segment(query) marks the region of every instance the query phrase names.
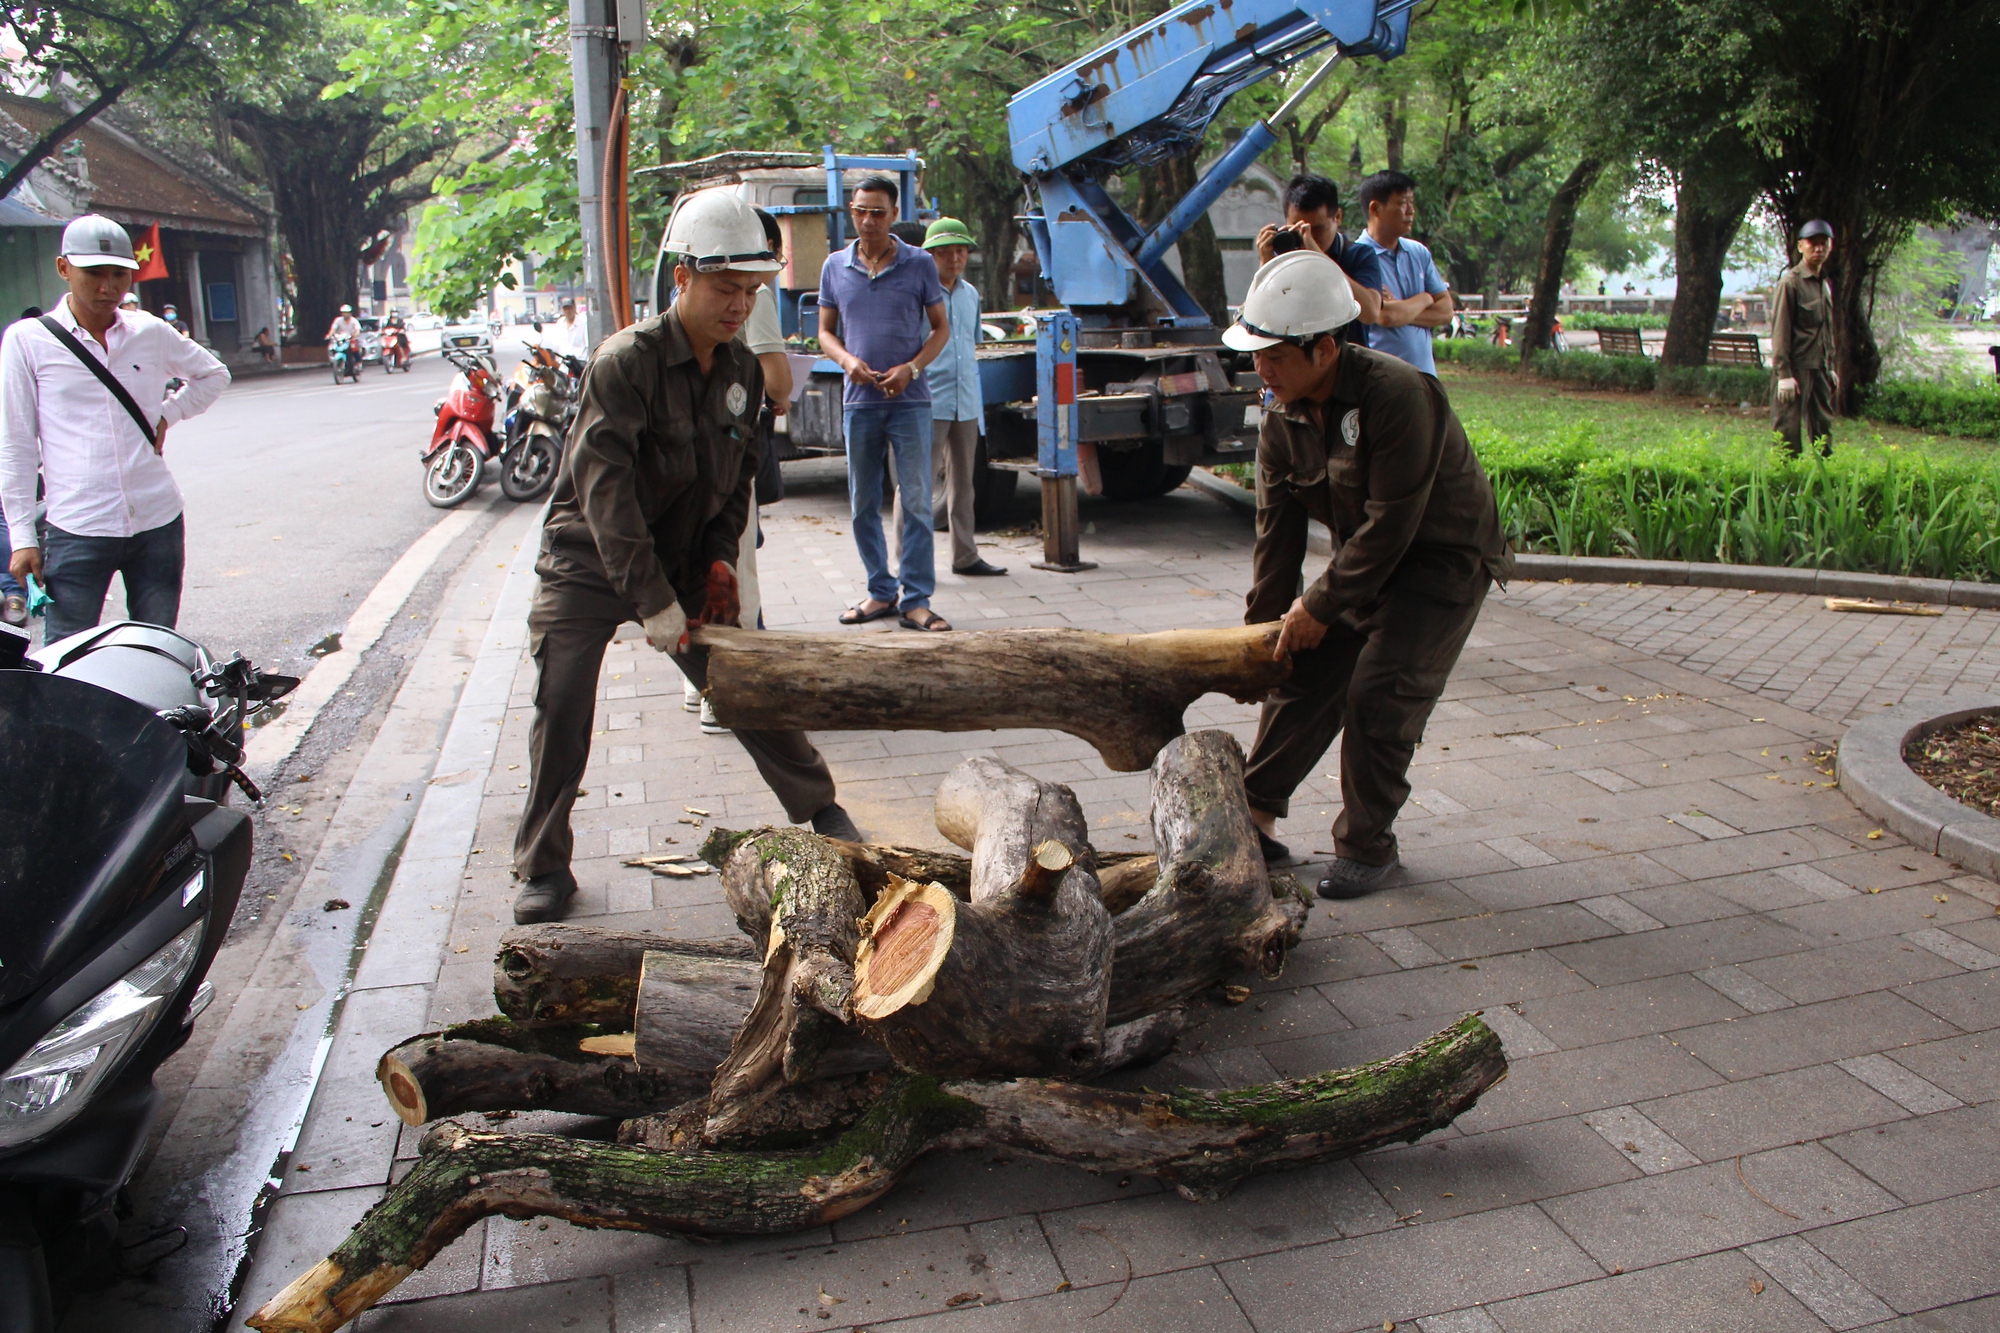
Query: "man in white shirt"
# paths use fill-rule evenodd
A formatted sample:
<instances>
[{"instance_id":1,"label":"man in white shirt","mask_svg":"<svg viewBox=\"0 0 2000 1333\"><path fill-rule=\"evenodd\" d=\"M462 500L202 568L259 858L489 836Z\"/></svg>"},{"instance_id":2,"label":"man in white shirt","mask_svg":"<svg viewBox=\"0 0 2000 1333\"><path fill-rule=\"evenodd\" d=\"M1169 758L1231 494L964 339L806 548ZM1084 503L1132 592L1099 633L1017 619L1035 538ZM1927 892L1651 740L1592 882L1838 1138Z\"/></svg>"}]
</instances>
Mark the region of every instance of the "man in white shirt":
<instances>
[{"instance_id":1,"label":"man in white shirt","mask_svg":"<svg viewBox=\"0 0 2000 1333\"><path fill-rule=\"evenodd\" d=\"M565 297L561 300L554 349L560 353L587 361L589 355L587 325L579 316L574 299Z\"/></svg>"},{"instance_id":2,"label":"man in white shirt","mask_svg":"<svg viewBox=\"0 0 2000 1333\"><path fill-rule=\"evenodd\" d=\"M106 217L88 215L68 224L56 266L70 293L44 320L24 320L10 328L0 352L0 509L7 513L13 576L41 578L51 598L45 639L54 641L98 624L113 573L123 579L129 618L173 627L178 616L184 559L183 499L162 457L168 426L207 410L230 382L228 371L211 353L150 314L118 308L138 267L127 232ZM38 538L35 521L37 471L46 491L46 547ZM169 377L185 381L170 397L164 390Z\"/></svg>"}]
</instances>

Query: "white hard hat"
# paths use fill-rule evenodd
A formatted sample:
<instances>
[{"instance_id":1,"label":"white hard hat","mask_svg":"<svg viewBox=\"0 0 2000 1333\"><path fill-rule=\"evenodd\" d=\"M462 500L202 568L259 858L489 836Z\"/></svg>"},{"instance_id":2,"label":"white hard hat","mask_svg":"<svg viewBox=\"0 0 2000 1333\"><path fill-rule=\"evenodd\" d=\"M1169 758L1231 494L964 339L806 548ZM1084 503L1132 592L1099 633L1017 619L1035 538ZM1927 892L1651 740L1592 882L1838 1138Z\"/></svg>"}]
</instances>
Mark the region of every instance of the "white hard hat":
<instances>
[{"instance_id":1,"label":"white hard hat","mask_svg":"<svg viewBox=\"0 0 2000 1333\"><path fill-rule=\"evenodd\" d=\"M725 188L712 188L683 196L676 204L667 229L664 250L682 256L681 262L698 272L728 271L767 273L781 269L754 208Z\"/></svg>"},{"instance_id":2,"label":"white hard hat","mask_svg":"<svg viewBox=\"0 0 2000 1333\"><path fill-rule=\"evenodd\" d=\"M1318 250L1302 249L1279 256L1257 270L1240 309L1239 322L1224 332L1222 342L1235 350L1250 352L1270 347L1282 341L1303 341L1340 328L1357 319L1361 311L1343 272L1333 260Z\"/></svg>"},{"instance_id":3,"label":"white hard hat","mask_svg":"<svg viewBox=\"0 0 2000 1333\"><path fill-rule=\"evenodd\" d=\"M73 265L81 267L115 266L137 271L139 267L129 235L123 227L102 215L86 214L69 223L62 236L60 256Z\"/></svg>"}]
</instances>

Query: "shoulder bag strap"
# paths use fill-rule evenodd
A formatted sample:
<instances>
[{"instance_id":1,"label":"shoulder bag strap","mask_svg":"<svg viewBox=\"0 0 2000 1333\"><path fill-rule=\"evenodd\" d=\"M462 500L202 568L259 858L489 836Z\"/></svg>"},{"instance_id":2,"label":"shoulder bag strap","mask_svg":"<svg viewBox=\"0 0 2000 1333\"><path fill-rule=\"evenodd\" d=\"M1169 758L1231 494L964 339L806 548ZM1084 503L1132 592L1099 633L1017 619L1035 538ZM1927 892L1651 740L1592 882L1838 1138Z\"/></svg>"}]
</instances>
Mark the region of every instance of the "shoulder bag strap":
<instances>
[{"instance_id":1,"label":"shoulder bag strap","mask_svg":"<svg viewBox=\"0 0 2000 1333\"><path fill-rule=\"evenodd\" d=\"M105 365L83 347L72 334L51 316L42 315L40 321L103 385L124 408L141 431L149 446L157 447L153 427L127 389L111 373Z\"/></svg>"}]
</instances>

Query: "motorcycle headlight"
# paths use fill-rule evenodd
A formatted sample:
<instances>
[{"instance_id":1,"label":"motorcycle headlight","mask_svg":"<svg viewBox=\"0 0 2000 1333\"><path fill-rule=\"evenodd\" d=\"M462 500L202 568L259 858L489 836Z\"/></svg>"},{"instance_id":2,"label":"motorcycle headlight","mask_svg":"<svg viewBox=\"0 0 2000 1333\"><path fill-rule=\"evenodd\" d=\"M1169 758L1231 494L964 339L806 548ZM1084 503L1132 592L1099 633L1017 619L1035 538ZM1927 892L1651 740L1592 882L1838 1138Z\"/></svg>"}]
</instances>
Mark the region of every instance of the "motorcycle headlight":
<instances>
[{"instance_id":1,"label":"motorcycle headlight","mask_svg":"<svg viewBox=\"0 0 2000 1333\"><path fill-rule=\"evenodd\" d=\"M198 920L132 971L61 1021L0 1077L0 1147L11 1147L49 1134L81 1112L91 1093L153 1029L169 998L186 979L197 958L206 925Z\"/></svg>"}]
</instances>

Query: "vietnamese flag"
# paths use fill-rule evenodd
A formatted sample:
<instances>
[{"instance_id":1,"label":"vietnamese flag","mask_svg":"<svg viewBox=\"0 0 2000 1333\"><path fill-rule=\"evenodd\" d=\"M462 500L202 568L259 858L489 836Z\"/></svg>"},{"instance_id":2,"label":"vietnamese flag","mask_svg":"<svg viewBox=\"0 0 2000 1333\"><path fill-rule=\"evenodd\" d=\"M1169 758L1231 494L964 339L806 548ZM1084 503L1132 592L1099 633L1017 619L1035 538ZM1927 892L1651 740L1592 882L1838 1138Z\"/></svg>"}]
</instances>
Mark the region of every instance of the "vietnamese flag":
<instances>
[{"instance_id":1,"label":"vietnamese flag","mask_svg":"<svg viewBox=\"0 0 2000 1333\"><path fill-rule=\"evenodd\" d=\"M134 277L135 282L166 278L168 273L161 247L158 222L150 226L134 248L134 257L140 265Z\"/></svg>"}]
</instances>

